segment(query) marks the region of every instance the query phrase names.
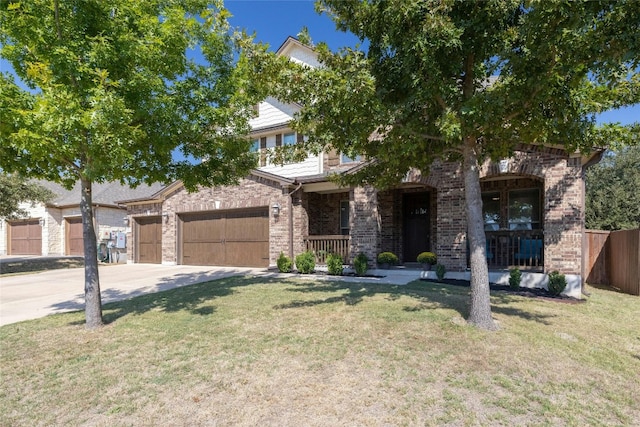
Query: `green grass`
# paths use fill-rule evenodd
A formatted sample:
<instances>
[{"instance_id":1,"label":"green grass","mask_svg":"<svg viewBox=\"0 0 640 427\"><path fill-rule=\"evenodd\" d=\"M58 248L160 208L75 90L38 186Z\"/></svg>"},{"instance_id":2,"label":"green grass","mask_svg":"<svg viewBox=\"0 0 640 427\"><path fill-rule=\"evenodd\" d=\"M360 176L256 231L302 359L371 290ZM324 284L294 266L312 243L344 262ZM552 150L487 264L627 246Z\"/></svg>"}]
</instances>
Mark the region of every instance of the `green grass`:
<instances>
[{"instance_id":1,"label":"green grass","mask_svg":"<svg viewBox=\"0 0 640 427\"><path fill-rule=\"evenodd\" d=\"M0 327L1 356L0 425L87 425L110 426L145 425L524 425L640 425L639 373L640 369L640 298L595 288L586 303L574 304L497 293L492 296L493 312L502 329L498 332L485 332L466 325L468 296L466 288L417 281L407 286L383 286L307 280L272 280L234 277L105 305L104 316L108 324L98 332L83 329L84 313L68 313Z\"/></svg>"}]
</instances>

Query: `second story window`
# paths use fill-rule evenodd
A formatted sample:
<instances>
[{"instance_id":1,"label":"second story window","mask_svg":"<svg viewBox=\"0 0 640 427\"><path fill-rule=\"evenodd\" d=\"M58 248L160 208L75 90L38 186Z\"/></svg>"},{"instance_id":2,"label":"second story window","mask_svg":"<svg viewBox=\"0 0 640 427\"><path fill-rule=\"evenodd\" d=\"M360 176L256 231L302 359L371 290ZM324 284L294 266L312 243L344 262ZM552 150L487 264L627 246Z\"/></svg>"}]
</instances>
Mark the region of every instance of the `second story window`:
<instances>
[{"instance_id":1,"label":"second story window","mask_svg":"<svg viewBox=\"0 0 640 427\"><path fill-rule=\"evenodd\" d=\"M293 133L291 133L285 133L283 136L283 144L284 146L293 145L297 142L296 133L291 132Z\"/></svg>"},{"instance_id":2,"label":"second story window","mask_svg":"<svg viewBox=\"0 0 640 427\"><path fill-rule=\"evenodd\" d=\"M362 161L362 156L360 155L358 155L353 158L350 157L343 153L342 152L340 159L340 163L342 164L349 163L358 162Z\"/></svg>"}]
</instances>

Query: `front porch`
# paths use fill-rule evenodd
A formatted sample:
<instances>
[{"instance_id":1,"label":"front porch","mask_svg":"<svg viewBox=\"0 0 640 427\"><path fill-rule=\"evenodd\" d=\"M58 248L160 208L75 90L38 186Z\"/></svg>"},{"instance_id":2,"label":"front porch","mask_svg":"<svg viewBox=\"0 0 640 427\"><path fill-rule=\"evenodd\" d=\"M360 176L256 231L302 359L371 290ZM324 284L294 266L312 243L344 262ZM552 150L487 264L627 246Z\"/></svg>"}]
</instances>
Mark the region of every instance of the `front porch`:
<instances>
[{"instance_id":1,"label":"front porch","mask_svg":"<svg viewBox=\"0 0 640 427\"><path fill-rule=\"evenodd\" d=\"M544 240L542 230L511 231L507 230L501 231L486 231L486 251L487 261L489 269L498 270L502 269L517 268L522 270L537 271L543 271L544 267Z\"/></svg>"}]
</instances>

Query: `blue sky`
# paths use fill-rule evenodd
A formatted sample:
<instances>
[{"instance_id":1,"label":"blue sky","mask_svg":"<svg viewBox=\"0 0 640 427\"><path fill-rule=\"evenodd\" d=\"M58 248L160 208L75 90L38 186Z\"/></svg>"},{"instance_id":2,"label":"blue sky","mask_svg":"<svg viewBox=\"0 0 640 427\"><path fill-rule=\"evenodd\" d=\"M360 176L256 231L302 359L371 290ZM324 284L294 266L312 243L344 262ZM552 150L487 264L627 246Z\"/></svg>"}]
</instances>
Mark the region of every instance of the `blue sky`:
<instances>
[{"instance_id":1,"label":"blue sky","mask_svg":"<svg viewBox=\"0 0 640 427\"><path fill-rule=\"evenodd\" d=\"M310 36L315 43L322 41L327 43L331 49L335 50L343 46L354 46L359 40L352 34L347 34L337 31L333 22L327 15L320 15L315 12L313 1L303 0L226 0L225 7L234 15L230 20L232 26L244 28L250 33L255 31L257 41L268 43L275 52L288 36L296 36L305 25L308 29ZM628 124L640 121L640 104L634 106L607 112L598 116L598 122L619 122L623 124Z\"/></svg>"},{"instance_id":2,"label":"blue sky","mask_svg":"<svg viewBox=\"0 0 640 427\"><path fill-rule=\"evenodd\" d=\"M322 41L326 42L333 51L343 46L354 46L359 40L351 34L347 34L337 31L333 22L328 16L316 14L312 0L225 0L225 7L234 15L230 20L231 26L244 28L250 33L255 32L257 41L268 43L274 51L283 43L288 36L296 36L305 25L312 39L316 43ZM605 113L598 117L598 122L620 122L624 124L640 121L640 104L635 106ZM2 59L0 66L1 71L8 71L9 65Z\"/></svg>"}]
</instances>

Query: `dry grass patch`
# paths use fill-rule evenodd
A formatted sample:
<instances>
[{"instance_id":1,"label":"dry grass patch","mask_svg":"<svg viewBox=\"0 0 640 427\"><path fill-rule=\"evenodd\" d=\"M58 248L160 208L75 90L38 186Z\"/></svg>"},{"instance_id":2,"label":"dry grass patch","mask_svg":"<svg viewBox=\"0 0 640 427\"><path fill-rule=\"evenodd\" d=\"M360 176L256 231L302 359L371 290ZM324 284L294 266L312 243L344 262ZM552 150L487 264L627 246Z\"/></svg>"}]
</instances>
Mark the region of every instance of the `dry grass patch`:
<instances>
[{"instance_id":1,"label":"dry grass patch","mask_svg":"<svg viewBox=\"0 0 640 427\"><path fill-rule=\"evenodd\" d=\"M82 312L61 315L0 327L2 383L0 394L0 425L307 425L576 425L599 424L631 425L640 424L640 396L637 392L640 367L640 333L637 328L639 298L594 288L588 303L572 305L498 293L492 297L493 309L502 331L490 334L467 326L462 319L467 313L467 288L418 282L403 287L288 280L234 278L205 283L107 305L104 314L109 324L100 331L85 331Z\"/></svg>"}]
</instances>

